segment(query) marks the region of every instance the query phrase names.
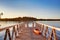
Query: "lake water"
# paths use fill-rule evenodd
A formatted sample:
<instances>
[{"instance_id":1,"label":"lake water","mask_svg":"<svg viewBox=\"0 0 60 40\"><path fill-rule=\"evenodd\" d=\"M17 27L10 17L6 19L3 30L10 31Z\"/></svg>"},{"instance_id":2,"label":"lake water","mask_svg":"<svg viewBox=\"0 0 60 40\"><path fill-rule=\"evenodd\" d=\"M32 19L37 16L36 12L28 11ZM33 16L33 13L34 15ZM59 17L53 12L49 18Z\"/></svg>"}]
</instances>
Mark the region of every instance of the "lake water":
<instances>
[{"instance_id":1,"label":"lake water","mask_svg":"<svg viewBox=\"0 0 60 40\"><path fill-rule=\"evenodd\" d=\"M38 23L41 23L46 24L52 26L59 28L60 28L60 21L38 21Z\"/></svg>"},{"instance_id":2,"label":"lake water","mask_svg":"<svg viewBox=\"0 0 60 40\"><path fill-rule=\"evenodd\" d=\"M51 26L53 26L57 28L60 28L60 21L36 21L39 23L45 24ZM60 31L58 30L56 30L56 33L58 37L58 40L60 40ZM50 29L49 31L51 31Z\"/></svg>"},{"instance_id":3,"label":"lake water","mask_svg":"<svg viewBox=\"0 0 60 40\"><path fill-rule=\"evenodd\" d=\"M39 23L48 24L46 25L54 26L55 27L60 28L60 21L36 21ZM2 28L6 27L10 25L13 25L19 23L18 21L0 21L0 28ZM5 31L1 31L3 32L0 32L0 40L3 40L4 38ZM58 39L60 40L60 31L56 31L57 33L58 38L59 37Z\"/></svg>"}]
</instances>

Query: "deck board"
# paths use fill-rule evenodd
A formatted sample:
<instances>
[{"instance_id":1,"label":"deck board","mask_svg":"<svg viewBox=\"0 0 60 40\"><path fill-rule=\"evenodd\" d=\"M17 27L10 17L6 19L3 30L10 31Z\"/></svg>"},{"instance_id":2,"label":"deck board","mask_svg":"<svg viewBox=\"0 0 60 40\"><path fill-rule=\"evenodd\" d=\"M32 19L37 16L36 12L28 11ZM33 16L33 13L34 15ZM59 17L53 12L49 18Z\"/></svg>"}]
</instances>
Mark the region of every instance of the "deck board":
<instances>
[{"instance_id":1,"label":"deck board","mask_svg":"<svg viewBox=\"0 0 60 40\"><path fill-rule=\"evenodd\" d=\"M19 32L19 35L14 39L17 40L46 40L46 38L45 38L41 35L37 35L33 33L33 29L35 28L31 27L33 28L25 27L21 28L21 30L22 30L20 34Z\"/></svg>"}]
</instances>

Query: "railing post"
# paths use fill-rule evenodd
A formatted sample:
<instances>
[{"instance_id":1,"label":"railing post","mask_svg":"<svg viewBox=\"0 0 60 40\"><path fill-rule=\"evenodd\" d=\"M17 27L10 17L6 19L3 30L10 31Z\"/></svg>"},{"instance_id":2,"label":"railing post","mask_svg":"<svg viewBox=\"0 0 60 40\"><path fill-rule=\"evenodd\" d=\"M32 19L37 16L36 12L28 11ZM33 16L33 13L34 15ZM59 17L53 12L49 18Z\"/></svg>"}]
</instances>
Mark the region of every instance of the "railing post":
<instances>
[{"instance_id":1,"label":"railing post","mask_svg":"<svg viewBox=\"0 0 60 40\"><path fill-rule=\"evenodd\" d=\"M48 40L52 40L53 32L53 30L52 30L49 36Z\"/></svg>"},{"instance_id":2,"label":"railing post","mask_svg":"<svg viewBox=\"0 0 60 40\"><path fill-rule=\"evenodd\" d=\"M9 40L12 40L10 33L10 30L8 29L6 29L4 40L7 40L7 34L9 38Z\"/></svg>"},{"instance_id":3,"label":"railing post","mask_svg":"<svg viewBox=\"0 0 60 40\"><path fill-rule=\"evenodd\" d=\"M14 25L12 32L12 38L13 38L15 30L15 26Z\"/></svg>"},{"instance_id":4,"label":"railing post","mask_svg":"<svg viewBox=\"0 0 60 40\"><path fill-rule=\"evenodd\" d=\"M16 34L17 37L19 33L19 27L20 26L16 25L17 29L16 30L17 33Z\"/></svg>"},{"instance_id":5,"label":"railing post","mask_svg":"<svg viewBox=\"0 0 60 40\"><path fill-rule=\"evenodd\" d=\"M36 22L36 26L37 28L37 24Z\"/></svg>"},{"instance_id":6,"label":"railing post","mask_svg":"<svg viewBox=\"0 0 60 40\"><path fill-rule=\"evenodd\" d=\"M56 33L56 31L54 27L53 26L51 33L50 31L50 35L49 36L49 32L47 24L45 28L44 25L45 24L40 24L40 28L42 34L43 36L43 33L45 38L48 34L49 38L48 36L47 40L54 40L52 39L57 40L58 40ZM36 26L38 26L39 24L36 23Z\"/></svg>"},{"instance_id":7,"label":"railing post","mask_svg":"<svg viewBox=\"0 0 60 40\"><path fill-rule=\"evenodd\" d=\"M17 24L17 32L19 32L19 26Z\"/></svg>"},{"instance_id":8,"label":"railing post","mask_svg":"<svg viewBox=\"0 0 60 40\"><path fill-rule=\"evenodd\" d=\"M41 30L42 35L44 30L44 25L42 25Z\"/></svg>"},{"instance_id":9,"label":"railing post","mask_svg":"<svg viewBox=\"0 0 60 40\"><path fill-rule=\"evenodd\" d=\"M54 28L53 31L54 40L57 40L56 31Z\"/></svg>"},{"instance_id":10,"label":"railing post","mask_svg":"<svg viewBox=\"0 0 60 40\"><path fill-rule=\"evenodd\" d=\"M40 32L41 30L41 23L40 25Z\"/></svg>"},{"instance_id":11,"label":"railing post","mask_svg":"<svg viewBox=\"0 0 60 40\"><path fill-rule=\"evenodd\" d=\"M54 28L53 28L49 38L48 40L52 40L52 35L54 38L54 40L57 40L56 32Z\"/></svg>"},{"instance_id":12,"label":"railing post","mask_svg":"<svg viewBox=\"0 0 60 40\"><path fill-rule=\"evenodd\" d=\"M28 26L28 21L27 23L27 28Z\"/></svg>"},{"instance_id":13,"label":"railing post","mask_svg":"<svg viewBox=\"0 0 60 40\"><path fill-rule=\"evenodd\" d=\"M46 38L46 36L49 31L48 30L48 26L46 26L44 35Z\"/></svg>"},{"instance_id":14,"label":"railing post","mask_svg":"<svg viewBox=\"0 0 60 40\"><path fill-rule=\"evenodd\" d=\"M12 39L15 34L15 38L17 34L16 32L15 25L14 25L12 33Z\"/></svg>"},{"instance_id":15,"label":"railing post","mask_svg":"<svg viewBox=\"0 0 60 40\"><path fill-rule=\"evenodd\" d=\"M34 23L33 21L33 26L31 27L34 27Z\"/></svg>"},{"instance_id":16,"label":"railing post","mask_svg":"<svg viewBox=\"0 0 60 40\"><path fill-rule=\"evenodd\" d=\"M8 39L7 38L7 31L6 29L4 40Z\"/></svg>"}]
</instances>

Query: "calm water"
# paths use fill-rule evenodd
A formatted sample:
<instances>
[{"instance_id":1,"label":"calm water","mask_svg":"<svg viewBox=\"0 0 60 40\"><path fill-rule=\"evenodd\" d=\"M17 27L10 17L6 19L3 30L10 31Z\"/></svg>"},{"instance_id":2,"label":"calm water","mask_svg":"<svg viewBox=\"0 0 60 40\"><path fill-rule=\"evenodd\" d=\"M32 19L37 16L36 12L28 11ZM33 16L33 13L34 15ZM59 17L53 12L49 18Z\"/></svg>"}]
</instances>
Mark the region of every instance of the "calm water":
<instances>
[{"instance_id":1,"label":"calm water","mask_svg":"<svg viewBox=\"0 0 60 40\"><path fill-rule=\"evenodd\" d=\"M36 21L39 23L48 24L46 25L54 26L58 28L60 28L60 21Z\"/></svg>"},{"instance_id":2,"label":"calm water","mask_svg":"<svg viewBox=\"0 0 60 40\"><path fill-rule=\"evenodd\" d=\"M39 23L48 24L46 25L54 26L58 28L60 28L60 21L36 21ZM19 22L13 21L15 22L11 21L0 21L0 26L1 24L0 28L3 28L7 26L12 25L17 23ZM0 31L0 40L3 40L5 32L6 31L2 31L1 33ZM59 40L60 40L60 31L57 31L56 29L57 35L59 38Z\"/></svg>"},{"instance_id":3,"label":"calm water","mask_svg":"<svg viewBox=\"0 0 60 40\"><path fill-rule=\"evenodd\" d=\"M60 21L36 21L39 23L46 24L47 25L57 27L55 28L60 28ZM56 33L58 37L58 40L60 40L60 31L56 30ZM50 29L49 31L51 31Z\"/></svg>"}]
</instances>

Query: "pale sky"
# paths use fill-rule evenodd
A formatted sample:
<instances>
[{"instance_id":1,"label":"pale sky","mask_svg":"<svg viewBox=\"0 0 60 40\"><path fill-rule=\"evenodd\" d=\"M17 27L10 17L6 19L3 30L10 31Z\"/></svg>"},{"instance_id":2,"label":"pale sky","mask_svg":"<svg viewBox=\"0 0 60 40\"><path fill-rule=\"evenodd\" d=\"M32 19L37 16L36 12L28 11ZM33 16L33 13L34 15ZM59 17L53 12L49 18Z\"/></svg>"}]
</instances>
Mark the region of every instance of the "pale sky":
<instances>
[{"instance_id":1,"label":"pale sky","mask_svg":"<svg viewBox=\"0 0 60 40\"><path fill-rule=\"evenodd\" d=\"M12 17L17 17L30 16L28 17L32 16L30 17L43 18L60 18L60 0L0 0L0 13L3 12L4 16L3 14L2 18L12 18L10 17L14 18Z\"/></svg>"}]
</instances>

